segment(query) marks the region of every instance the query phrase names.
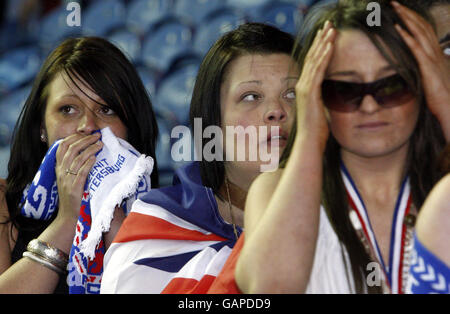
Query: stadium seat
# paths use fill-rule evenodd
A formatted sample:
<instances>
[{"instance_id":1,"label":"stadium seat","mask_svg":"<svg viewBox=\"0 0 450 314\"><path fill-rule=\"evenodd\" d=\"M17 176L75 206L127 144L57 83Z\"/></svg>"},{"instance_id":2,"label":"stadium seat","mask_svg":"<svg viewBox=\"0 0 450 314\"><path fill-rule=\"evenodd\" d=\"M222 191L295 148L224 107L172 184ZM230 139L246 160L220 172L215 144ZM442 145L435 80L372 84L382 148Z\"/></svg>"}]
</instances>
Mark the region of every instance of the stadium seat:
<instances>
[{"instance_id":1,"label":"stadium seat","mask_svg":"<svg viewBox=\"0 0 450 314\"><path fill-rule=\"evenodd\" d=\"M108 0L104 1L97 1L90 3L83 13L82 18L82 29L83 35L90 36L105 36L111 31L124 25L126 16L126 8L121 0Z\"/></svg>"},{"instance_id":2,"label":"stadium seat","mask_svg":"<svg viewBox=\"0 0 450 314\"><path fill-rule=\"evenodd\" d=\"M295 5L290 3L276 2L272 1L257 11L257 14L254 14L254 21L265 23L275 26L280 29L293 35L296 35L299 28L303 20L303 16L299 8Z\"/></svg>"},{"instance_id":3,"label":"stadium seat","mask_svg":"<svg viewBox=\"0 0 450 314\"><path fill-rule=\"evenodd\" d=\"M222 8L226 5L226 1L222 0L177 0L174 6L174 12L175 16L180 18L185 19L190 23L195 25L199 25L205 17L214 11Z\"/></svg>"},{"instance_id":4,"label":"stadium seat","mask_svg":"<svg viewBox=\"0 0 450 314\"><path fill-rule=\"evenodd\" d=\"M1 100L0 105L0 147L8 147L11 141L14 128L21 111L26 100L31 90L31 86L26 86L10 94L6 97Z\"/></svg>"},{"instance_id":5,"label":"stadium seat","mask_svg":"<svg viewBox=\"0 0 450 314\"><path fill-rule=\"evenodd\" d=\"M174 162L171 156L171 130L169 126L165 120L157 115L157 121L159 130L159 134L157 139L156 150L156 157L159 175L159 180L160 186L169 186L172 182Z\"/></svg>"},{"instance_id":6,"label":"stadium seat","mask_svg":"<svg viewBox=\"0 0 450 314\"><path fill-rule=\"evenodd\" d=\"M0 178L6 178L8 174L8 172L7 168L10 156L10 148L8 147L0 147Z\"/></svg>"},{"instance_id":7,"label":"stadium seat","mask_svg":"<svg viewBox=\"0 0 450 314\"><path fill-rule=\"evenodd\" d=\"M171 1L165 0L133 0L128 5L128 9L126 19L126 24L129 29L136 33L140 35L144 35L152 26L160 21L165 18L171 15L172 6Z\"/></svg>"},{"instance_id":8,"label":"stadium seat","mask_svg":"<svg viewBox=\"0 0 450 314\"><path fill-rule=\"evenodd\" d=\"M143 63L147 66L162 72L166 72L173 60L182 55L189 53L192 49L192 31L188 26L175 20L169 20L156 25L154 29L150 30L143 43L142 55Z\"/></svg>"},{"instance_id":9,"label":"stadium seat","mask_svg":"<svg viewBox=\"0 0 450 314\"><path fill-rule=\"evenodd\" d=\"M266 5L272 1L273 0L227 0L228 5L241 9L246 10L257 9L262 7Z\"/></svg>"},{"instance_id":10,"label":"stadium seat","mask_svg":"<svg viewBox=\"0 0 450 314\"><path fill-rule=\"evenodd\" d=\"M194 47L195 51L202 55L203 55L207 52L217 39L227 32L228 32L236 28L241 24L245 22L244 15L239 11L233 9L227 8L229 9L221 9L210 14L205 18L203 23L197 27L197 30L194 41Z\"/></svg>"},{"instance_id":11,"label":"stadium seat","mask_svg":"<svg viewBox=\"0 0 450 314\"><path fill-rule=\"evenodd\" d=\"M154 102L154 98L156 91L156 74L145 67L143 66L137 66L137 71L148 93L150 97L152 102Z\"/></svg>"},{"instance_id":12,"label":"stadium seat","mask_svg":"<svg viewBox=\"0 0 450 314\"><path fill-rule=\"evenodd\" d=\"M119 29L108 36L108 39L118 47L119 47L130 60L132 62L136 64L140 63L141 53L141 43L139 37L134 33L125 29Z\"/></svg>"},{"instance_id":13,"label":"stadium seat","mask_svg":"<svg viewBox=\"0 0 450 314\"><path fill-rule=\"evenodd\" d=\"M68 12L64 6L55 9L42 18L40 25L39 38L39 44L45 55L58 45L61 40L67 37L81 35L81 27L71 27L67 25L67 18Z\"/></svg>"},{"instance_id":14,"label":"stadium seat","mask_svg":"<svg viewBox=\"0 0 450 314\"><path fill-rule=\"evenodd\" d=\"M154 104L154 110L158 113L172 125L184 124L188 125L190 102L195 81L198 69L198 65L191 64L180 69L175 72L171 73L162 80L158 87Z\"/></svg>"},{"instance_id":15,"label":"stadium seat","mask_svg":"<svg viewBox=\"0 0 450 314\"><path fill-rule=\"evenodd\" d=\"M308 7L312 5L314 3L318 1L316 0L277 0L284 3L287 3L295 5L301 7Z\"/></svg>"},{"instance_id":16,"label":"stadium seat","mask_svg":"<svg viewBox=\"0 0 450 314\"><path fill-rule=\"evenodd\" d=\"M0 94L4 94L8 93L33 79L36 74L39 70L41 63L39 48L33 45L31 46L21 47L8 51L0 57Z\"/></svg>"},{"instance_id":17,"label":"stadium seat","mask_svg":"<svg viewBox=\"0 0 450 314\"><path fill-rule=\"evenodd\" d=\"M168 124L166 120L158 115L157 116L157 121L159 132L157 142L156 151L156 155L158 163L158 168L162 170L172 170L173 164L173 160L171 157L171 128Z\"/></svg>"}]
</instances>

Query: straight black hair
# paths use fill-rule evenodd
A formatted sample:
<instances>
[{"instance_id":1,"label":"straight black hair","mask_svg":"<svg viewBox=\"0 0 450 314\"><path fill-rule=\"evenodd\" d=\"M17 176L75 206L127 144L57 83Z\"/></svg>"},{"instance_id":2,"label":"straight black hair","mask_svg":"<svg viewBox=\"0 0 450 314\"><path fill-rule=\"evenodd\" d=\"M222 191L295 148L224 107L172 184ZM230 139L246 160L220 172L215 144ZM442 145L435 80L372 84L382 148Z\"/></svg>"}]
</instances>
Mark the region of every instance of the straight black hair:
<instances>
[{"instance_id":1,"label":"straight black hair","mask_svg":"<svg viewBox=\"0 0 450 314\"><path fill-rule=\"evenodd\" d=\"M16 227L37 226L41 222L30 222L20 216L20 200L24 189L33 179L48 148L40 139L41 129L45 128L44 121L49 86L58 73L64 73L74 82L81 80L88 84L98 96L102 98L115 112L126 127L128 136L128 142L142 153L150 156L156 161L151 175L152 187L158 187L158 174L155 153L155 147L158 130L157 124L150 99L141 80L132 64L118 48L106 40L97 37L68 38L54 49L46 59L33 83L31 92L25 103L14 130L10 159L8 165L8 170L6 198L11 220Z\"/></svg>"}]
</instances>

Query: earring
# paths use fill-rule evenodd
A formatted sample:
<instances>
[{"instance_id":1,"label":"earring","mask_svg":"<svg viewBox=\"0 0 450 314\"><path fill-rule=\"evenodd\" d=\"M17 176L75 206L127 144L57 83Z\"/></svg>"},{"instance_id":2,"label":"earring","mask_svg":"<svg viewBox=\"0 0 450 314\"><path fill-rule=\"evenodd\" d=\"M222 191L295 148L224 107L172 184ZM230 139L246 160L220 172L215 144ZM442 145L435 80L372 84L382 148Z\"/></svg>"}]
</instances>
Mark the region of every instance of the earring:
<instances>
[{"instance_id":1,"label":"earring","mask_svg":"<svg viewBox=\"0 0 450 314\"><path fill-rule=\"evenodd\" d=\"M47 138L46 138L45 134L42 133L40 136L41 141L45 143L47 142Z\"/></svg>"}]
</instances>

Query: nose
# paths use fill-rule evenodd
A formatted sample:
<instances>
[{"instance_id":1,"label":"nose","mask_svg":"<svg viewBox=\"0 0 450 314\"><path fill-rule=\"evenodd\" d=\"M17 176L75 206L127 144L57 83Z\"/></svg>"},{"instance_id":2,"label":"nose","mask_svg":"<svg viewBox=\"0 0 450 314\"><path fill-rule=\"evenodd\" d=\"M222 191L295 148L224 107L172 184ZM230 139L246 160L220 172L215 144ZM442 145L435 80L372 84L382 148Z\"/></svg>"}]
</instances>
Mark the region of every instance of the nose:
<instances>
[{"instance_id":1,"label":"nose","mask_svg":"<svg viewBox=\"0 0 450 314\"><path fill-rule=\"evenodd\" d=\"M273 101L268 107L264 115L264 121L267 123L281 122L285 122L287 119L288 115L283 105L280 101Z\"/></svg>"},{"instance_id":2,"label":"nose","mask_svg":"<svg viewBox=\"0 0 450 314\"><path fill-rule=\"evenodd\" d=\"M93 114L90 110L86 110L80 120L77 128L77 132L84 135L89 135L94 131L99 129L98 125L97 124L97 118L94 113Z\"/></svg>"},{"instance_id":3,"label":"nose","mask_svg":"<svg viewBox=\"0 0 450 314\"><path fill-rule=\"evenodd\" d=\"M374 113L381 109L381 107L380 105L372 95L365 95L362 100L361 103L359 110L362 112L367 113L369 114Z\"/></svg>"}]
</instances>

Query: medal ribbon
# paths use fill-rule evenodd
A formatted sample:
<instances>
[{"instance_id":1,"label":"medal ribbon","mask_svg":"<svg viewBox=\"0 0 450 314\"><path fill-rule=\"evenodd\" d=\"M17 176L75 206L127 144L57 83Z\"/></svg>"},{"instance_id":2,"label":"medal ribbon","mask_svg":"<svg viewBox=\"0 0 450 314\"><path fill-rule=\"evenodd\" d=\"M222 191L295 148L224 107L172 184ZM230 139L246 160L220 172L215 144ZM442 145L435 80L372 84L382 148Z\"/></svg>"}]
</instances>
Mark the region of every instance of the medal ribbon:
<instances>
[{"instance_id":1,"label":"medal ribbon","mask_svg":"<svg viewBox=\"0 0 450 314\"><path fill-rule=\"evenodd\" d=\"M403 180L397 201L395 207L391 232L391 236L389 258L389 268L387 268L380 251L364 202L347 170L343 164L341 166L341 173L348 195L350 207L350 219L356 231L361 230L369 247L369 255L377 261L381 265L384 272L386 284L390 286L391 293L404 293L403 281L405 272L403 270L407 256L405 253L407 228L404 222L406 217L409 213L411 206L411 200L409 178L407 177Z\"/></svg>"}]
</instances>

